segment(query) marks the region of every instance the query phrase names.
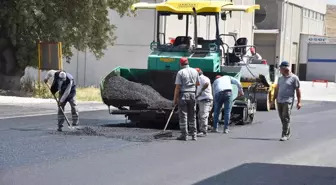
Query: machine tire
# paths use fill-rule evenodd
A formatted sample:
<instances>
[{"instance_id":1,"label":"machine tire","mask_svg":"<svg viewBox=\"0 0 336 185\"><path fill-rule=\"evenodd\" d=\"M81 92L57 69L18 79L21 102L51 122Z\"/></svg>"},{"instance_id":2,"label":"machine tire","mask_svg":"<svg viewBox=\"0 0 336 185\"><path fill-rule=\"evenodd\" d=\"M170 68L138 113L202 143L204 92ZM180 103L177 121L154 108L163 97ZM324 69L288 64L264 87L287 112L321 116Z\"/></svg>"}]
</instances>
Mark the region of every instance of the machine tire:
<instances>
[{"instance_id":1,"label":"machine tire","mask_svg":"<svg viewBox=\"0 0 336 185\"><path fill-rule=\"evenodd\" d=\"M269 98L269 94L267 93L258 93L257 104L257 111L270 111L271 109L270 101Z\"/></svg>"},{"instance_id":2,"label":"machine tire","mask_svg":"<svg viewBox=\"0 0 336 185\"><path fill-rule=\"evenodd\" d=\"M254 118L254 114L250 114L249 116L248 111L248 107L244 107L246 108L243 108L241 119L237 124L238 125L245 125L250 124L252 123Z\"/></svg>"}]
</instances>

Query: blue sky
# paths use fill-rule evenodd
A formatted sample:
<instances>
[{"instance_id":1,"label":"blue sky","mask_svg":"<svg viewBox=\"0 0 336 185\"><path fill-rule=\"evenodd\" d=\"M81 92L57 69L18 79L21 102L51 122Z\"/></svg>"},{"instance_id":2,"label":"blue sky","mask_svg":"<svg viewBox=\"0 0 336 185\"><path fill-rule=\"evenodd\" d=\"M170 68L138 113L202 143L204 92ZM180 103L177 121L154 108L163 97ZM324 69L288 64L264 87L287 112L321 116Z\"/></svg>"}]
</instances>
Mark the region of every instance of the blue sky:
<instances>
[{"instance_id":1,"label":"blue sky","mask_svg":"<svg viewBox=\"0 0 336 185\"><path fill-rule=\"evenodd\" d=\"M336 4L336 0L327 0L327 3L330 4Z\"/></svg>"}]
</instances>

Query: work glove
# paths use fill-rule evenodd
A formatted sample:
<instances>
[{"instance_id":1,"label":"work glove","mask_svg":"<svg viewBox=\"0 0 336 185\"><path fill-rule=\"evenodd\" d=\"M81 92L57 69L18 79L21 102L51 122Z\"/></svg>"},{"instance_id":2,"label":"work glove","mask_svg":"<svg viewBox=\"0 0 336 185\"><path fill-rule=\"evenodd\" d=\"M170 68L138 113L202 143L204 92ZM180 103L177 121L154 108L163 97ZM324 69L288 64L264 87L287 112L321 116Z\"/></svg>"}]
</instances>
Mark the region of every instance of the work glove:
<instances>
[{"instance_id":1,"label":"work glove","mask_svg":"<svg viewBox=\"0 0 336 185\"><path fill-rule=\"evenodd\" d=\"M62 102L60 101L58 102L60 107L61 107L65 106L65 102Z\"/></svg>"}]
</instances>

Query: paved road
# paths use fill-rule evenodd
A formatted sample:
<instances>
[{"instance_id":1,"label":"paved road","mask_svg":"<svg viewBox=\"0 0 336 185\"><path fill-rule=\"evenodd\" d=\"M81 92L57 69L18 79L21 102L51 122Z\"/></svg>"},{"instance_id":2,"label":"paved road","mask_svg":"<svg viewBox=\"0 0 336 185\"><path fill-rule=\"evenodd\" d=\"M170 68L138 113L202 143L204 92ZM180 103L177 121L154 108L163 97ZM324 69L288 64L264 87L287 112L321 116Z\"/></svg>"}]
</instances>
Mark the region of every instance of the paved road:
<instances>
[{"instance_id":1,"label":"paved road","mask_svg":"<svg viewBox=\"0 0 336 185\"><path fill-rule=\"evenodd\" d=\"M275 111L267 113L258 111L254 125L234 127L229 135L213 134L206 138L201 138L197 141L180 142L173 140L151 140L150 135L157 132L149 129L123 128L111 127L111 125L124 122L124 118L109 115L106 110L80 113L82 126L90 126L91 130L75 132L66 131L62 134L55 132L56 115L49 115L30 117L0 119L0 185L57 185L61 184L72 185L126 185L130 184L159 185L169 184L176 185L192 184L203 185L221 184L236 185L276 185L280 184L293 185L336 185L336 162L335 157L336 147L336 103L320 102L305 102L304 107L301 111L293 111L292 123L293 135L290 141L284 142L278 141L281 127ZM10 107L0 106L0 112L20 110L22 116L27 112L31 113L32 109L12 106ZM0 113L0 117L8 117L7 114ZM97 127L110 124L109 127Z\"/></svg>"}]
</instances>

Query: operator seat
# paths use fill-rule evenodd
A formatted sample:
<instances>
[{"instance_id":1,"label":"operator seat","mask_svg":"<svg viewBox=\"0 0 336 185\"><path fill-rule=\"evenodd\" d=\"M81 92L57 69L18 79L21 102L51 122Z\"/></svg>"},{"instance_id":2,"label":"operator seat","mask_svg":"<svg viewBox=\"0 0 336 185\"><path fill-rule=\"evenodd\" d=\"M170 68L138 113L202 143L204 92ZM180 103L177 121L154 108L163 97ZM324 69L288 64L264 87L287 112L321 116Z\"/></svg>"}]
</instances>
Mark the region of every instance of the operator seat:
<instances>
[{"instance_id":1,"label":"operator seat","mask_svg":"<svg viewBox=\"0 0 336 185\"><path fill-rule=\"evenodd\" d=\"M173 46L175 47L181 45L186 45L188 48L190 45L190 43L191 37L187 36L177 36L175 39Z\"/></svg>"},{"instance_id":2,"label":"operator seat","mask_svg":"<svg viewBox=\"0 0 336 185\"><path fill-rule=\"evenodd\" d=\"M242 56L246 54L246 47L236 47L238 48L234 48L232 53L227 53L226 62L228 64L237 63L241 61L239 60L241 60L239 56L236 56L236 54L238 54ZM240 38L236 41L234 46L243 46L247 45L248 40L246 39L248 38L243 37L241 38Z\"/></svg>"}]
</instances>

